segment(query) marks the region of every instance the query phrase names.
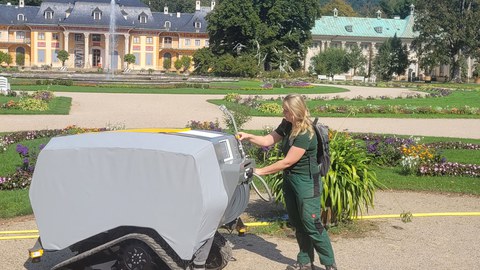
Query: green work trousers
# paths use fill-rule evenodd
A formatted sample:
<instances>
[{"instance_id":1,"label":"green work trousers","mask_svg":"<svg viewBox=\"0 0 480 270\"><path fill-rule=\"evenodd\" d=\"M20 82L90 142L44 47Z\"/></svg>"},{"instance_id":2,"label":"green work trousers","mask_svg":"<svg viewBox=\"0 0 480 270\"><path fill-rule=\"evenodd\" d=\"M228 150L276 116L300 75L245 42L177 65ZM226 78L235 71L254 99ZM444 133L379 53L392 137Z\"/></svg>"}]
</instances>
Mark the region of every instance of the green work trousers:
<instances>
[{"instance_id":1,"label":"green work trousers","mask_svg":"<svg viewBox=\"0 0 480 270\"><path fill-rule=\"evenodd\" d=\"M317 182L316 186L314 181L310 175L297 174L286 171L284 174L283 190L287 211L291 225L295 228L295 232L300 251L297 256L297 262L301 264L307 264L314 261L314 249L319 255L321 265L331 265L335 263L334 254L330 240L327 232L324 228L321 222L321 205L320 198L323 188L321 181L317 177L313 177Z\"/></svg>"}]
</instances>

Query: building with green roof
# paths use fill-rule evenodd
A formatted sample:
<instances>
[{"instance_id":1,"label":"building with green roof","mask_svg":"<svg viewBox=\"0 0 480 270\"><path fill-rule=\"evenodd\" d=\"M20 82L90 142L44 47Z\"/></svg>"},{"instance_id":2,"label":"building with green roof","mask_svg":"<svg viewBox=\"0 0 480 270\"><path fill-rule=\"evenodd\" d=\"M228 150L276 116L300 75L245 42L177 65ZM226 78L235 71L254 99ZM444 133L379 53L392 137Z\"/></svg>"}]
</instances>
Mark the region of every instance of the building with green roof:
<instances>
[{"instance_id":1,"label":"building with green roof","mask_svg":"<svg viewBox=\"0 0 480 270\"><path fill-rule=\"evenodd\" d=\"M413 40L418 34L413 30L414 20L414 6L411 5L410 15L403 19L396 17L392 19L382 18L381 11L377 11L377 18L355 17L346 17L338 16L338 11L334 8L332 16L323 16L315 21L315 25L312 29L312 44L307 53L305 61L305 66L307 70L310 66L311 58L330 47L341 48L348 50L354 46L359 46L362 50L367 59L373 59L379 48L387 39L397 35L409 49ZM404 74L414 75L419 74L419 68L416 59L416 55L413 50L409 50L409 57L412 62ZM365 68L366 74L370 74L368 67L372 65L366 64ZM353 75L353 70L351 73L346 75Z\"/></svg>"}]
</instances>

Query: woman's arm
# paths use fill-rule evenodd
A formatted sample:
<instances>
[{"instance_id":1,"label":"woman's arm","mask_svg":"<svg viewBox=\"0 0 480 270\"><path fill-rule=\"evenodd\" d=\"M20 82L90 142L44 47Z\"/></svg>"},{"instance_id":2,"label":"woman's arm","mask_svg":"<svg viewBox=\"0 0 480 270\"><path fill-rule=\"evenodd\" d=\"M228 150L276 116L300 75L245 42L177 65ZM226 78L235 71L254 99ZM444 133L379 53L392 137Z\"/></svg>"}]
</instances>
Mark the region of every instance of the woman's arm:
<instances>
[{"instance_id":1,"label":"woman's arm","mask_svg":"<svg viewBox=\"0 0 480 270\"><path fill-rule=\"evenodd\" d=\"M306 151L305 149L294 146L292 146L288 152L284 159L278 161L268 166L261 168L257 168L255 169L255 173L261 176L270 174L278 172L287 168L298 162L302 156L303 156Z\"/></svg>"},{"instance_id":2,"label":"woman's arm","mask_svg":"<svg viewBox=\"0 0 480 270\"><path fill-rule=\"evenodd\" d=\"M237 138L241 141L246 140L256 145L261 147L265 147L270 146L280 141L282 138L277 132L273 131L269 134L264 136L260 136L242 132L238 132L237 134Z\"/></svg>"}]
</instances>

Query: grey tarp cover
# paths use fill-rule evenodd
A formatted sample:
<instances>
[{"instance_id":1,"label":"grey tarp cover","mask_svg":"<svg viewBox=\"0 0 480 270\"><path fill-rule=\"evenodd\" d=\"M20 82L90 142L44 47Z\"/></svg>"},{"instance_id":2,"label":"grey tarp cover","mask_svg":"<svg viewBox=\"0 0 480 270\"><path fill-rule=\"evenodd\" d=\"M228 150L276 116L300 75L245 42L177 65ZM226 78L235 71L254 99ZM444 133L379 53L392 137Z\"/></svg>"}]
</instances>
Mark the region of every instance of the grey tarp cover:
<instances>
[{"instance_id":1,"label":"grey tarp cover","mask_svg":"<svg viewBox=\"0 0 480 270\"><path fill-rule=\"evenodd\" d=\"M43 245L46 250L59 250L104 231L120 226L136 226L154 228L182 259L191 259L196 250L209 238L213 236L226 209L228 200L213 144L209 141L169 134L110 132L103 132L53 138L41 152L38 158L30 190L30 197Z\"/></svg>"}]
</instances>

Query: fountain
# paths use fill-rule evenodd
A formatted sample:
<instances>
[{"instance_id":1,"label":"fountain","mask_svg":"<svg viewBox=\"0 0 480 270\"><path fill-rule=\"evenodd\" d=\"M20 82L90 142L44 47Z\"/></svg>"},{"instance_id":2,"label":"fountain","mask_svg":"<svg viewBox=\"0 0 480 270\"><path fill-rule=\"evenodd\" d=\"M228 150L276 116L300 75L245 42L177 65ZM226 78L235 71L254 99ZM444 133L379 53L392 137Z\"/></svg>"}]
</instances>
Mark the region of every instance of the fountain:
<instances>
[{"instance_id":1,"label":"fountain","mask_svg":"<svg viewBox=\"0 0 480 270\"><path fill-rule=\"evenodd\" d=\"M115 0L111 0L110 3L110 13L109 34L109 56L107 69L107 79L113 79L114 75L114 63L116 63L116 59L113 58L118 56L115 55L116 41L116 24L115 7L116 5Z\"/></svg>"}]
</instances>

